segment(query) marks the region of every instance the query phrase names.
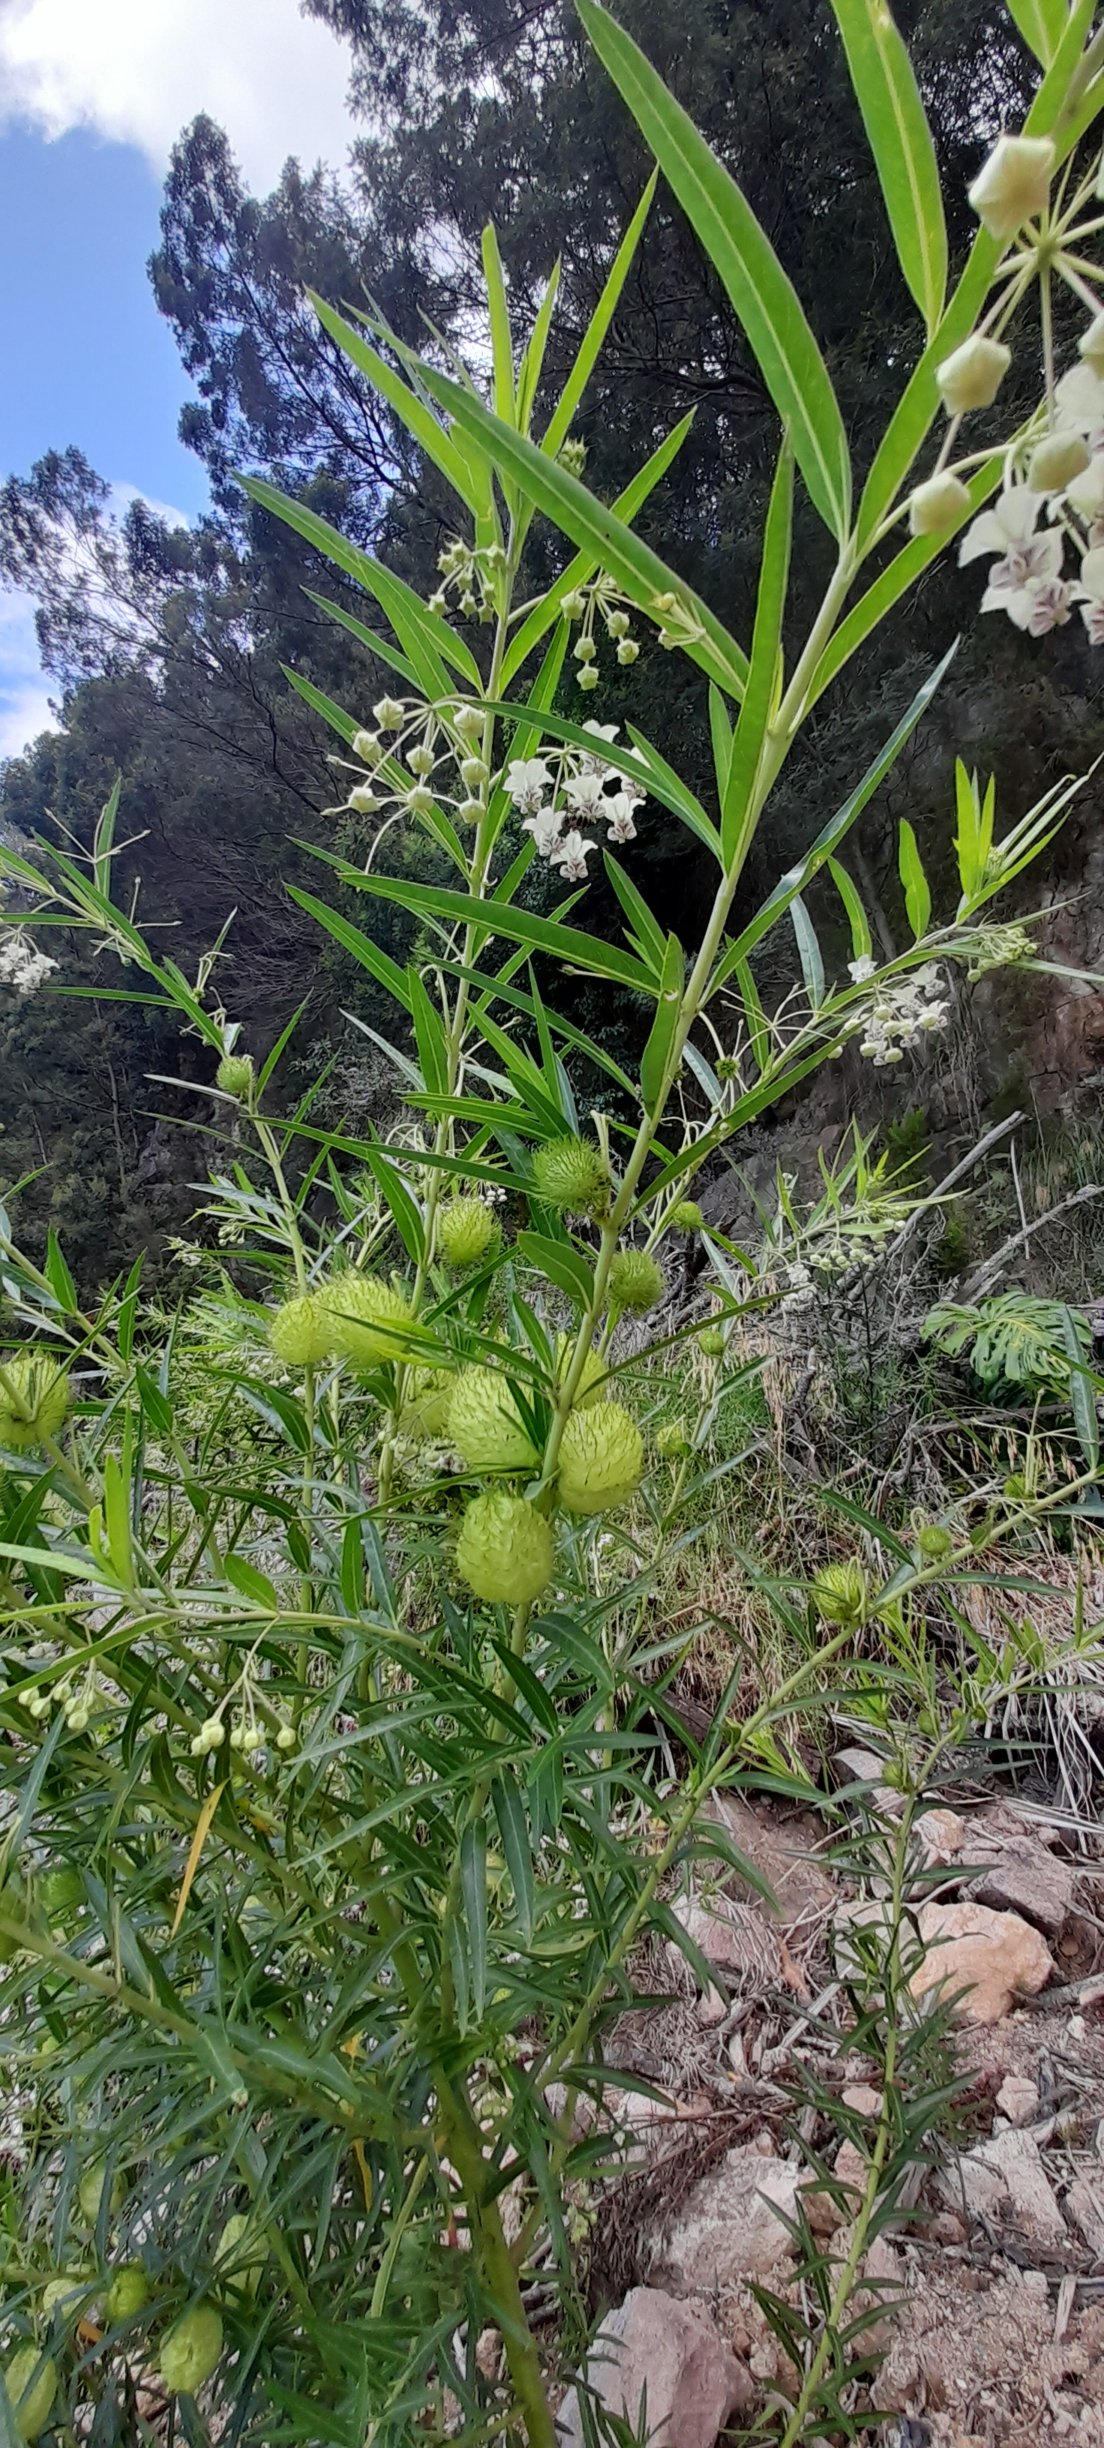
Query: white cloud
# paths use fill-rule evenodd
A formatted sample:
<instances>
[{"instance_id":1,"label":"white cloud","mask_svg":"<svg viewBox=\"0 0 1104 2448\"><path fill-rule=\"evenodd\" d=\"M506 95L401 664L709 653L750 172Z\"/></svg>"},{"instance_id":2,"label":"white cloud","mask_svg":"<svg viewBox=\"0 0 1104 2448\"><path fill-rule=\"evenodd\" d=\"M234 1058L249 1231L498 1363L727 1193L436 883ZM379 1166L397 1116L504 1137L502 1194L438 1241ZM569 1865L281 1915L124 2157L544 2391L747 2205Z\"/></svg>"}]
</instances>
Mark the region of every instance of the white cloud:
<instances>
[{"instance_id":1,"label":"white cloud","mask_svg":"<svg viewBox=\"0 0 1104 2448\"><path fill-rule=\"evenodd\" d=\"M350 62L346 50L317 20L301 17L297 0L0 0L0 121L26 121L50 138L81 126L143 150L160 174L181 127L202 109L224 125L248 179L258 191L271 185L290 152L310 166L320 157L341 164L350 134L343 101Z\"/></svg>"},{"instance_id":2,"label":"white cloud","mask_svg":"<svg viewBox=\"0 0 1104 2448\"><path fill-rule=\"evenodd\" d=\"M57 728L57 718L51 710L48 688L40 670L33 601L29 596L14 591L0 595L0 761L20 754L43 730Z\"/></svg>"}]
</instances>

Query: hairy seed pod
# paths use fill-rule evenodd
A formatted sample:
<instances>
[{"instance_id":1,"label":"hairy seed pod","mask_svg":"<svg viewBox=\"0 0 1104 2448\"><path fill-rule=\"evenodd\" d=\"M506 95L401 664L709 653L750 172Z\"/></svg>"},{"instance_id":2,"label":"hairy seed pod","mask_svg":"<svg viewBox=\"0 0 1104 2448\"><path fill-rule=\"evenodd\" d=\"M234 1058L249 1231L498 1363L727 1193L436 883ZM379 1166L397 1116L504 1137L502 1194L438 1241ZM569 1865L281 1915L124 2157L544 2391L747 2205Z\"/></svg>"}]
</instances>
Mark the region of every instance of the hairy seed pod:
<instances>
[{"instance_id":1,"label":"hairy seed pod","mask_svg":"<svg viewBox=\"0 0 1104 2448\"><path fill-rule=\"evenodd\" d=\"M252 1092L255 1074L252 1057L247 1054L226 1054L221 1059L216 1072L216 1085L225 1094L244 1101Z\"/></svg>"},{"instance_id":2,"label":"hairy seed pod","mask_svg":"<svg viewBox=\"0 0 1104 2448\"><path fill-rule=\"evenodd\" d=\"M513 1471L533 1468L539 1456L522 1417L517 1411L506 1378L493 1368L478 1365L464 1369L456 1379L449 1409L449 1436L468 1468L477 1471Z\"/></svg>"},{"instance_id":3,"label":"hairy seed pod","mask_svg":"<svg viewBox=\"0 0 1104 2448\"><path fill-rule=\"evenodd\" d=\"M438 1221L438 1238L442 1253L449 1265L459 1270L476 1265L496 1249L501 1238L501 1225L493 1209L481 1198L473 1194L464 1194L453 1198L440 1210Z\"/></svg>"},{"instance_id":4,"label":"hairy seed pod","mask_svg":"<svg viewBox=\"0 0 1104 2448\"><path fill-rule=\"evenodd\" d=\"M565 1425L559 1453L558 1494L567 1511L584 1516L599 1513L626 1504L637 1488L643 1469L643 1440L635 1421L619 1403L610 1401L572 1412Z\"/></svg>"},{"instance_id":5,"label":"hairy seed pod","mask_svg":"<svg viewBox=\"0 0 1104 2448\"><path fill-rule=\"evenodd\" d=\"M627 1247L614 1253L607 1282L610 1302L617 1309L638 1315L645 1315L662 1301L666 1288L662 1267L651 1253Z\"/></svg>"},{"instance_id":6,"label":"hairy seed pod","mask_svg":"<svg viewBox=\"0 0 1104 2448\"><path fill-rule=\"evenodd\" d=\"M160 2376L166 2388L173 2393L193 2394L212 2377L222 2353L223 2331L221 2316L213 2304L202 2300L183 2314L173 2325L162 2342L159 2365Z\"/></svg>"},{"instance_id":7,"label":"hairy seed pod","mask_svg":"<svg viewBox=\"0 0 1104 2448\"><path fill-rule=\"evenodd\" d=\"M414 1315L409 1298L401 1288L378 1277L350 1269L335 1277L323 1294L333 1350L360 1367L370 1367L380 1362L402 1359L404 1348L403 1329L411 1324Z\"/></svg>"},{"instance_id":8,"label":"hairy seed pod","mask_svg":"<svg viewBox=\"0 0 1104 2448\"><path fill-rule=\"evenodd\" d=\"M260 2235L247 2214L234 2212L226 2220L217 2243L214 2257L216 2265L226 2265L225 2274L228 2288L252 2299L256 2296L269 2249L266 2239Z\"/></svg>"},{"instance_id":9,"label":"hairy seed pod","mask_svg":"<svg viewBox=\"0 0 1104 2448\"><path fill-rule=\"evenodd\" d=\"M132 2261L120 2265L114 2272L105 2297L105 2307L109 2322L119 2324L134 2319L146 2306L150 2299L150 2286L146 2271L140 2262Z\"/></svg>"},{"instance_id":10,"label":"hairy seed pod","mask_svg":"<svg viewBox=\"0 0 1104 2448\"><path fill-rule=\"evenodd\" d=\"M334 1347L331 1321L322 1295L297 1295L282 1304L272 1315L269 1326L269 1342L274 1356L287 1367L295 1369L322 1365L331 1355Z\"/></svg>"},{"instance_id":11,"label":"hairy seed pod","mask_svg":"<svg viewBox=\"0 0 1104 2448\"><path fill-rule=\"evenodd\" d=\"M18 2348L6 2364L4 2372L5 2387L14 2413L15 2435L21 2442L36 2440L49 2424L59 2390L59 2368L52 2357L41 2357L35 2344L31 2342Z\"/></svg>"},{"instance_id":12,"label":"hairy seed pod","mask_svg":"<svg viewBox=\"0 0 1104 2448\"><path fill-rule=\"evenodd\" d=\"M106 2177L105 2162L101 2159L88 2168L81 2177L78 2188L78 2201L81 2213L88 2226L95 2227L98 2222ZM109 2214L115 2214L121 2206L125 2196L125 2181L121 2171L116 2171L112 2180L108 2202Z\"/></svg>"},{"instance_id":13,"label":"hairy seed pod","mask_svg":"<svg viewBox=\"0 0 1104 2448\"><path fill-rule=\"evenodd\" d=\"M553 1573L554 1545L551 1525L527 1500L501 1489L491 1489L474 1498L466 1508L457 1543L456 1562L461 1579L484 1602L522 1605L534 1603L547 1586Z\"/></svg>"},{"instance_id":14,"label":"hairy seed pod","mask_svg":"<svg viewBox=\"0 0 1104 2448\"><path fill-rule=\"evenodd\" d=\"M23 1350L3 1359L4 1382L0 1383L0 1445L18 1453L55 1440L65 1423L69 1408L69 1389L65 1372L49 1353Z\"/></svg>"},{"instance_id":15,"label":"hairy seed pod","mask_svg":"<svg viewBox=\"0 0 1104 2448\"><path fill-rule=\"evenodd\" d=\"M415 1441L426 1442L446 1438L449 1427L449 1416L455 1380L450 1371L425 1368L411 1368L406 1373L404 1398L398 1422L401 1432Z\"/></svg>"},{"instance_id":16,"label":"hairy seed pod","mask_svg":"<svg viewBox=\"0 0 1104 2448\"><path fill-rule=\"evenodd\" d=\"M705 1220L701 1207L695 1200L685 1199L676 1204L669 1218L669 1223L672 1228L686 1233L703 1231Z\"/></svg>"},{"instance_id":17,"label":"hairy seed pod","mask_svg":"<svg viewBox=\"0 0 1104 2448\"><path fill-rule=\"evenodd\" d=\"M585 1354L581 1376L573 1400L572 1409L582 1409L609 1398L610 1382L607 1364L597 1350L590 1348ZM555 1381L558 1392L565 1383L575 1346L575 1338L562 1333L557 1336L554 1357Z\"/></svg>"},{"instance_id":18,"label":"hairy seed pod","mask_svg":"<svg viewBox=\"0 0 1104 2448\"><path fill-rule=\"evenodd\" d=\"M578 1135L571 1135L545 1144L535 1151L533 1162L534 1180L538 1196L547 1203L575 1213L592 1213L604 1203L608 1192L608 1170L598 1145Z\"/></svg>"},{"instance_id":19,"label":"hairy seed pod","mask_svg":"<svg viewBox=\"0 0 1104 2448\"><path fill-rule=\"evenodd\" d=\"M703 1327L697 1336L698 1346L704 1356L714 1359L723 1357L726 1347L724 1334L721 1328L713 1326Z\"/></svg>"},{"instance_id":20,"label":"hairy seed pod","mask_svg":"<svg viewBox=\"0 0 1104 2448\"><path fill-rule=\"evenodd\" d=\"M812 1597L817 1612L824 1622L844 1628L858 1628L865 1619L869 1593L866 1575L860 1563L854 1558L844 1562L827 1564L817 1575L812 1585Z\"/></svg>"}]
</instances>

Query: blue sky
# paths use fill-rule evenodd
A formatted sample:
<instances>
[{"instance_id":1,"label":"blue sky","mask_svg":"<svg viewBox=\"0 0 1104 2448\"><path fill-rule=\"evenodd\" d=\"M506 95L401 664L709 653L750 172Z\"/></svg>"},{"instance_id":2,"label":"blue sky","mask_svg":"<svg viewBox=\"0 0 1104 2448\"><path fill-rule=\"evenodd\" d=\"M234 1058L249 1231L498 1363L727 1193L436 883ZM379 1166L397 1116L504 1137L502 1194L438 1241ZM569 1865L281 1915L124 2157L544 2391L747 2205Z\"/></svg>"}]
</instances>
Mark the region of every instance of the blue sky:
<instances>
[{"instance_id":1,"label":"blue sky","mask_svg":"<svg viewBox=\"0 0 1104 2448\"><path fill-rule=\"evenodd\" d=\"M249 182L259 192L274 183L286 154L340 162L350 133L343 106L348 57L318 23L301 18L296 0L0 0L0 477L26 473L45 449L76 443L124 500L136 491L190 519L204 503L203 471L177 439L177 421L188 387L169 332L156 312L145 269L157 240L161 183L174 138L199 109L207 109L226 127ZM0 757L18 752L49 719L49 685L39 668L29 605L0 592Z\"/></svg>"}]
</instances>

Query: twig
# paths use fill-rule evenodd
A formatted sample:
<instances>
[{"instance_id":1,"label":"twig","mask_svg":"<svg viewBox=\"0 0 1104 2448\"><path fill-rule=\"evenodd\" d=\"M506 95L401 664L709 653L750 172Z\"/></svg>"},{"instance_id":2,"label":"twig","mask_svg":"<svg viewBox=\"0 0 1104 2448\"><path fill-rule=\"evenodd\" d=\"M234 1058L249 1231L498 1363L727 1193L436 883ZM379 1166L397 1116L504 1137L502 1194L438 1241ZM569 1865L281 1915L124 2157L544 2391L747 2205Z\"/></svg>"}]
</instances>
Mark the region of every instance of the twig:
<instances>
[{"instance_id":1,"label":"twig","mask_svg":"<svg viewBox=\"0 0 1104 2448\"><path fill-rule=\"evenodd\" d=\"M1023 1227L1012 1236L960 1286L958 1296L962 1302L968 1303L989 1286L1015 1251L1064 1213L1087 1201L1104 1196L1104 1185L1088 1184L1069 1194L1043 1214Z\"/></svg>"}]
</instances>

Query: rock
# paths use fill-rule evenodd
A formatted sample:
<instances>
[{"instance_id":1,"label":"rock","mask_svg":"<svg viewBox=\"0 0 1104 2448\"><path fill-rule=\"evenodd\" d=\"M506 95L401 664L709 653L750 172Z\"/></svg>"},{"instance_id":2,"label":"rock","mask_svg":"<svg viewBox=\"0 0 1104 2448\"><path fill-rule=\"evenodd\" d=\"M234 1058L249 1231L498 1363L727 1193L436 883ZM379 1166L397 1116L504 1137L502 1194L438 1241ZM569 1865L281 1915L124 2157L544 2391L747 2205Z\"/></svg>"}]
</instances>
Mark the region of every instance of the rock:
<instances>
[{"instance_id":1,"label":"rock","mask_svg":"<svg viewBox=\"0 0 1104 2448\"><path fill-rule=\"evenodd\" d=\"M1044 2169L1036 2140L1031 2134L1010 2129L994 2136L960 2158L956 2166L940 2172L937 2182L941 2198L953 2207L964 2201L967 2208L997 2226L1009 2225L1038 2245L1057 2245L1066 2241L1066 2226Z\"/></svg>"},{"instance_id":2,"label":"rock","mask_svg":"<svg viewBox=\"0 0 1104 2448\"><path fill-rule=\"evenodd\" d=\"M873 1808L893 1817L900 1816L903 1806L903 1796L900 1791L885 1784L882 1780L886 1763L883 1757L858 1744L845 1747L835 1754L833 1763L841 1785L865 1784L873 1788L869 1800Z\"/></svg>"},{"instance_id":3,"label":"rock","mask_svg":"<svg viewBox=\"0 0 1104 2448\"><path fill-rule=\"evenodd\" d=\"M1065 2207L1067 2214L1077 2226L1095 2260L1104 2260L1104 2185L1093 2176L1082 2174L1075 2179L1066 2196Z\"/></svg>"},{"instance_id":4,"label":"rock","mask_svg":"<svg viewBox=\"0 0 1104 2448\"><path fill-rule=\"evenodd\" d=\"M714 2448L719 2433L735 2412L747 2410L754 2394L750 2377L699 2306L684 2303L653 2287L638 2287L602 2322L587 2359L587 2380L604 2409L640 2428L646 2399L647 2438L658 2448ZM560 2448L583 2448L584 2436L577 2390L571 2389L555 2421Z\"/></svg>"},{"instance_id":5,"label":"rock","mask_svg":"<svg viewBox=\"0 0 1104 2448\"><path fill-rule=\"evenodd\" d=\"M774 1910L760 1900L754 1909L774 1922L787 1937L799 1926L811 1924L830 1911L836 1897L833 1882L817 1861L812 1847L824 1838L814 1822L798 1820L779 1831L741 1798L728 1792L711 1795L702 1814L722 1827L733 1845L770 1888ZM729 1870L729 1883L736 1883L737 1874ZM803 1830L806 1842L798 1841Z\"/></svg>"},{"instance_id":6,"label":"rock","mask_svg":"<svg viewBox=\"0 0 1104 2448\"><path fill-rule=\"evenodd\" d=\"M1028 2078L1009 2073L1005 2078L996 2095L996 2107L1008 2120L1012 2126L1027 2126L1037 2117L1040 2104L1039 2092L1035 2083Z\"/></svg>"},{"instance_id":7,"label":"rock","mask_svg":"<svg viewBox=\"0 0 1104 2448\"><path fill-rule=\"evenodd\" d=\"M690 2294L712 2295L719 2289L776 2273L795 2248L779 2212L794 2218L800 2169L777 2157L765 2157L752 2145L739 2145L695 2184L672 2223L651 2274L655 2283L680 2296Z\"/></svg>"},{"instance_id":8,"label":"rock","mask_svg":"<svg viewBox=\"0 0 1104 2448\"><path fill-rule=\"evenodd\" d=\"M883 2093L866 2084L852 2084L844 2087L841 2095L843 2105L866 2118L880 2119L883 2107Z\"/></svg>"},{"instance_id":9,"label":"rock","mask_svg":"<svg viewBox=\"0 0 1104 2448\"><path fill-rule=\"evenodd\" d=\"M845 2139L841 2144L834 2163L834 2172L838 2179L854 2193L860 2196L864 2193L868 2174L868 2164L862 2152L849 2140Z\"/></svg>"},{"instance_id":10,"label":"rock","mask_svg":"<svg viewBox=\"0 0 1104 2448\"><path fill-rule=\"evenodd\" d=\"M936 1864L952 1861L961 1851L966 1838L966 1826L961 1817L951 1809L939 1807L926 1812L917 1822L917 1835L928 1862Z\"/></svg>"},{"instance_id":11,"label":"rock","mask_svg":"<svg viewBox=\"0 0 1104 2448\"><path fill-rule=\"evenodd\" d=\"M744 1991L768 1987L779 1980L781 1971L780 1943L776 1931L748 1905L722 1895L709 1907L693 1897L674 1900L671 1909L692 1943L729 1989ZM680 1954L673 1941L669 1943L673 1955ZM686 1956L678 1956L682 1966L687 1966ZM721 2019L726 2009L722 2000L721 2011Z\"/></svg>"},{"instance_id":12,"label":"rock","mask_svg":"<svg viewBox=\"0 0 1104 2448\"><path fill-rule=\"evenodd\" d=\"M998 1910L1018 1913L1052 1937L1059 1936L1074 1906L1074 1877L1069 1865L1026 1836L992 1839L969 1833L965 1844L964 1867L983 1863L983 1875L970 1881L970 1895L979 1902Z\"/></svg>"},{"instance_id":13,"label":"rock","mask_svg":"<svg viewBox=\"0 0 1104 2448\"><path fill-rule=\"evenodd\" d=\"M972 1901L948 1904L928 1903L919 1907L918 1924L926 1952L909 1984L917 1997L938 1986L951 1995L961 1992L954 2009L958 2021L987 2025L1003 2020L1016 1997L1036 1995L1051 1977L1055 1966L1042 1935L1015 1912L998 1912Z\"/></svg>"}]
</instances>

